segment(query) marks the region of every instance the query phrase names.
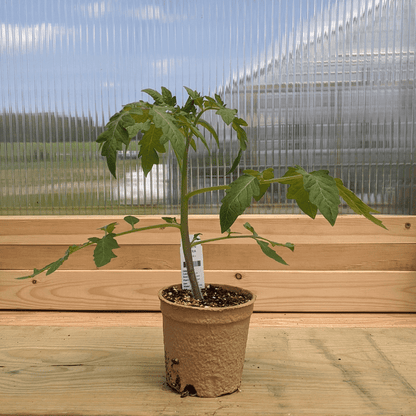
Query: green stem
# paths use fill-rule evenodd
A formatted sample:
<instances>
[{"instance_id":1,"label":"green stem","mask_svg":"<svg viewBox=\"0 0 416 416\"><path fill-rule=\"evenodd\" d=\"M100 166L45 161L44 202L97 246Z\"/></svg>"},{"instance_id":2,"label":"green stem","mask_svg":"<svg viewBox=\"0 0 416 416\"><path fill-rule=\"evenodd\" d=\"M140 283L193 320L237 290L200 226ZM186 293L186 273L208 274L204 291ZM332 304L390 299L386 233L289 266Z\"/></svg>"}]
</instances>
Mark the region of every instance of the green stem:
<instances>
[{"instance_id":1,"label":"green stem","mask_svg":"<svg viewBox=\"0 0 416 416\"><path fill-rule=\"evenodd\" d=\"M216 241L224 240L229 239L248 238L256 239L255 238L255 236L251 235L241 235L237 236L227 235L228 236L214 238L210 239L202 240L198 240L192 243L190 247L194 247L198 245ZM257 238L268 241L268 240L265 239L261 237L257 237Z\"/></svg>"},{"instance_id":2,"label":"green stem","mask_svg":"<svg viewBox=\"0 0 416 416\"><path fill-rule=\"evenodd\" d=\"M209 192L214 191L221 190L225 190L230 189L230 186L228 185L221 185L219 186L203 188L193 191L184 196L188 200L192 197L201 193Z\"/></svg>"},{"instance_id":3,"label":"green stem","mask_svg":"<svg viewBox=\"0 0 416 416\"><path fill-rule=\"evenodd\" d=\"M172 228L176 228L180 229L182 227L178 224L172 224L166 223L168 224L161 224L144 227L138 228L133 228L133 229L116 234L114 234L114 237L118 237L124 235L147 230L160 228L161 229L168 228L168 227ZM18 278L18 280L29 279L27 278L32 278L48 270L54 262L53 262L39 269L31 275ZM80 245L74 245L70 247L70 255L77 251L81 249L85 248L96 243L90 241L84 243Z\"/></svg>"},{"instance_id":4,"label":"green stem","mask_svg":"<svg viewBox=\"0 0 416 416\"><path fill-rule=\"evenodd\" d=\"M290 176L278 178L269 179L267 180L263 179L261 180L261 184L267 184L276 183L286 184L290 183L291 180L302 177L303 176L299 174L299 175Z\"/></svg>"},{"instance_id":5,"label":"green stem","mask_svg":"<svg viewBox=\"0 0 416 416\"><path fill-rule=\"evenodd\" d=\"M197 281L193 264L191 245L189 234L189 198L187 198L188 186L188 154L191 136L189 136L186 145L184 154L183 163L181 174L181 236L182 246L188 277L191 285L193 297L202 301L203 297Z\"/></svg>"}]
</instances>

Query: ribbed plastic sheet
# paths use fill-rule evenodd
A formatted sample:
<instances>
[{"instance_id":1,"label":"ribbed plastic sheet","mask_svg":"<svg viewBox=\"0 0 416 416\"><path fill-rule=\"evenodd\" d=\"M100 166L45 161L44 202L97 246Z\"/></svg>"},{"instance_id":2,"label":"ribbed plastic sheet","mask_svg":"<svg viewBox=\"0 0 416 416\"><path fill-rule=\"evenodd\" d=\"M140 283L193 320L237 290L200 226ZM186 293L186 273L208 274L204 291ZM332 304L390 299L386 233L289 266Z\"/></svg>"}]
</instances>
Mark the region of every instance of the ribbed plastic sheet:
<instances>
[{"instance_id":1,"label":"ribbed plastic sheet","mask_svg":"<svg viewBox=\"0 0 416 416\"><path fill-rule=\"evenodd\" d=\"M0 215L54 214L136 214L178 213L178 173L172 153L168 153L146 179L137 160L139 136L126 153L120 152L117 179L110 177L95 140L112 114L124 104L147 98L141 89L167 87L177 96L180 104L186 99L184 85L208 95L217 93L248 122L249 148L242 160L240 172L245 168L259 169L274 166L276 175L283 175L288 167L298 164L309 170L328 169L373 207L386 214L416 214L415 107L415 85L416 3L410 0L200 0L156 1L21 0L0 2L0 82L1 98L0 129ZM202 147L190 159L192 187L217 185L229 180L225 175L236 152L236 137L219 124L221 147L209 153ZM299 211L285 197L286 187L275 185L248 213L290 213ZM192 200L191 213L217 213L223 194L200 194Z\"/></svg>"}]
</instances>

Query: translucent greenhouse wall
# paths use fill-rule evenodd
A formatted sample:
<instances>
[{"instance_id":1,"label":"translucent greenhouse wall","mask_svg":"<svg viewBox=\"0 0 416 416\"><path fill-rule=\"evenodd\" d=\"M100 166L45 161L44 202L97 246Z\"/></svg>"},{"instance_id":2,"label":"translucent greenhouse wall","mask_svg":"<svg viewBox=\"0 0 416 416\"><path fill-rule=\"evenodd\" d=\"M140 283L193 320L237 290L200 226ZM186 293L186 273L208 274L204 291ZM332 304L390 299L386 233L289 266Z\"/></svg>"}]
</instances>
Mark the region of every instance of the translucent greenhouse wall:
<instances>
[{"instance_id":1,"label":"translucent greenhouse wall","mask_svg":"<svg viewBox=\"0 0 416 416\"><path fill-rule=\"evenodd\" d=\"M184 85L208 95L217 93L249 123L250 147L243 158L240 171L274 166L276 175L282 175L289 166L298 164L310 170L328 169L372 206L384 214L416 214L415 107L415 85L416 3L412 0L226 0L139 1L35 0L0 3L0 80L1 98L0 131L0 215L57 214L137 214L178 213L178 171L170 152L145 179L137 159L139 136L126 153L119 152L118 179L110 177L95 141L111 115L124 104L148 98L141 89L167 87L177 96L179 103L185 102ZM203 147L191 157L192 186L213 186L229 180L225 176L236 151L236 138L219 124L221 145L209 155ZM276 185L250 209L250 213L298 213L297 207L285 199L285 187ZM218 192L196 196L192 201L191 213L217 213L222 195Z\"/></svg>"}]
</instances>

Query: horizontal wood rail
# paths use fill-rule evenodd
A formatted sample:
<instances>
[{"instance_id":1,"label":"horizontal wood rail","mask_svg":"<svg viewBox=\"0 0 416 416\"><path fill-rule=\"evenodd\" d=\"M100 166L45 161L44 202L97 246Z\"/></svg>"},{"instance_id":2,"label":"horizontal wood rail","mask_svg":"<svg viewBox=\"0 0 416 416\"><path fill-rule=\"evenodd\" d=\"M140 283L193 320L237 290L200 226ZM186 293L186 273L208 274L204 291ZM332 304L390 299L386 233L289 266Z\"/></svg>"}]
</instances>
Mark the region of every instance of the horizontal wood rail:
<instances>
[{"instance_id":1,"label":"horizontal wood rail","mask_svg":"<svg viewBox=\"0 0 416 416\"><path fill-rule=\"evenodd\" d=\"M215 242L203 245L206 282L237 285L253 290L258 296L255 312L318 312L403 313L416 312L416 216L379 216L387 227L387 231L358 216L340 216L332 228L322 216L313 220L303 215L246 215L238 219L232 231L247 232L242 225L248 221L260 235L282 243L291 242L295 244L294 253L284 248L277 249L290 266L282 265L264 256L257 244L250 239ZM93 261L93 247L88 247L72 255L57 272L49 276L42 274L31 280L15 280L61 257L69 245L84 243L89 237L102 235L101 226L117 221L117 232L131 229L121 216L43 217L0 217L0 310L113 311L157 311L159 307L156 295L160 287L180 282L179 259L179 233L176 229L151 230L120 237L120 249L114 250L118 257L105 267L97 269ZM202 232L205 239L219 234L218 218L213 216L192 216L190 223L191 232ZM142 216L139 224L143 227L160 223L159 216Z\"/></svg>"}]
</instances>

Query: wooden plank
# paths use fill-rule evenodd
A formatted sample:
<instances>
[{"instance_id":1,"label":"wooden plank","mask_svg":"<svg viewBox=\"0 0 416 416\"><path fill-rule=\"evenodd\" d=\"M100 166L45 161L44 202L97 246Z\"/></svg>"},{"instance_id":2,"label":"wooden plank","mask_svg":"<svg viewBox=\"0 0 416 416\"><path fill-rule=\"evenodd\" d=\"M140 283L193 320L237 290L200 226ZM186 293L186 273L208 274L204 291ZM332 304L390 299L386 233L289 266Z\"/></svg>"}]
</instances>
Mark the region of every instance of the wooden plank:
<instances>
[{"instance_id":1,"label":"wooden plank","mask_svg":"<svg viewBox=\"0 0 416 416\"><path fill-rule=\"evenodd\" d=\"M5 326L0 330L0 414L9 416L18 415L168 415L172 414L191 415L295 415L318 414L322 416L377 414L411 416L416 408L416 335L413 328L251 328L249 335L242 385L239 393L212 399L182 398L167 387L164 381L164 359L161 328L91 328L35 326L27 327Z\"/></svg>"},{"instance_id":2,"label":"wooden plank","mask_svg":"<svg viewBox=\"0 0 416 416\"><path fill-rule=\"evenodd\" d=\"M29 311L0 311L0 326L48 326L92 328L99 327L162 327L162 316L160 312L118 312L114 313L100 312L61 312L51 311L45 312ZM255 312L251 318L250 327L303 328L315 327L340 328L416 328L416 313L411 314L403 313L393 314L375 313L262 313Z\"/></svg>"},{"instance_id":3,"label":"wooden plank","mask_svg":"<svg viewBox=\"0 0 416 416\"><path fill-rule=\"evenodd\" d=\"M410 271L416 270L416 241L407 244L400 242L392 243L381 240L367 243L357 241L349 243L341 240L337 242L327 242L321 237L315 239L315 245L312 240L306 241L300 236L294 236L291 240L295 245L294 253L284 247L276 249L289 265L285 266L263 255L255 242L250 239L236 244L232 242L218 242L206 244L203 249L204 253L204 264L206 270L256 270L260 268L266 270L394 270ZM141 270L145 269L156 270L176 270L180 268L179 243L154 245L150 244L139 245L122 243L121 248L114 251L117 257L102 269ZM1 253L0 260L0 270L40 268L62 257L68 245L64 247L52 243L48 245L8 245L0 246ZM63 264L62 269L69 270L92 270L96 269L93 259L94 246L90 246L78 252L72 256ZM74 238L73 244L83 242ZM282 239L283 244L288 240Z\"/></svg>"},{"instance_id":4,"label":"wooden plank","mask_svg":"<svg viewBox=\"0 0 416 416\"><path fill-rule=\"evenodd\" d=\"M266 234L273 230L273 234L288 235L378 235L384 236L388 234L392 235L416 237L416 216L408 216L376 215L387 227L388 231L376 226L361 216L355 215L339 215L335 226L331 227L325 219L319 214L314 221L305 215L274 215L263 214L259 215L244 215L240 216L233 227L233 231L244 231L243 224L249 221L259 234ZM127 230L131 227L123 221L124 215L110 216L97 216L0 216L0 243L2 236L13 235L41 235L46 234L65 235L93 233L100 233L99 228L111 222L118 222L117 230ZM211 233L220 231L217 215L190 215L190 228L191 232ZM142 227L161 223L161 216L147 215L138 217ZM176 229L166 229L164 233L177 233Z\"/></svg>"},{"instance_id":5,"label":"wooden plank","mask_svg":"<svg viewBox=\"0 0 416 416\"><path fill-rule=\"evenodd\" d=\"M55 245L66 248L70 245L88 242L88 238L93 235L85 234L71 234L57 235L53 234L33 235L10 235L1 237L1 246L50 246ZM389 244L416 244L416 237L410 236L384 235L386 236L372 235L327 235L325 238L325 244L374 244L378 243ZM121 246L135 246L160 245L179 246L180 242L180 237L179 232L173 233L165 233L164 230L152 230L152 232L147 231L142 233L138 233L120 237L118 241ZM282 243L291 242L295 244L307 244L309 245L322 244L323 235L277 235L269 233L263 233L262 236L269 239L277 239ZM209 243L209 245L217 244L222 245L243 245L252 244L254 240L246 239L234 239ZM219 237L219 234L209 232L203 234L203 239L211 239ZM96 232L94 236L101 237L103 234Z\"/></svg>"},{"instance_id":6,"label":"wooden plank","mask_svg":"<svg viewBox=\"0 0 416 416\"><path fill-rule=\"evenodd\" d=\"M208 271L206 273L206 282L227 284L239 286L252 290L258 297L255 307L255 311L280 312L416 312L416 272L375 271L254 271L240 270L242 279L238 279L233 271ZM30 280L15 280L23 273L16 271L0 271L0 309L50 310L140 310L151 311L159 310L159 302L156 296L160 288L180 281L180 271L130 271L98 270L96 271L58 271L52 276L38 276L34 285Z\"/></svg>"}]
</instances>

